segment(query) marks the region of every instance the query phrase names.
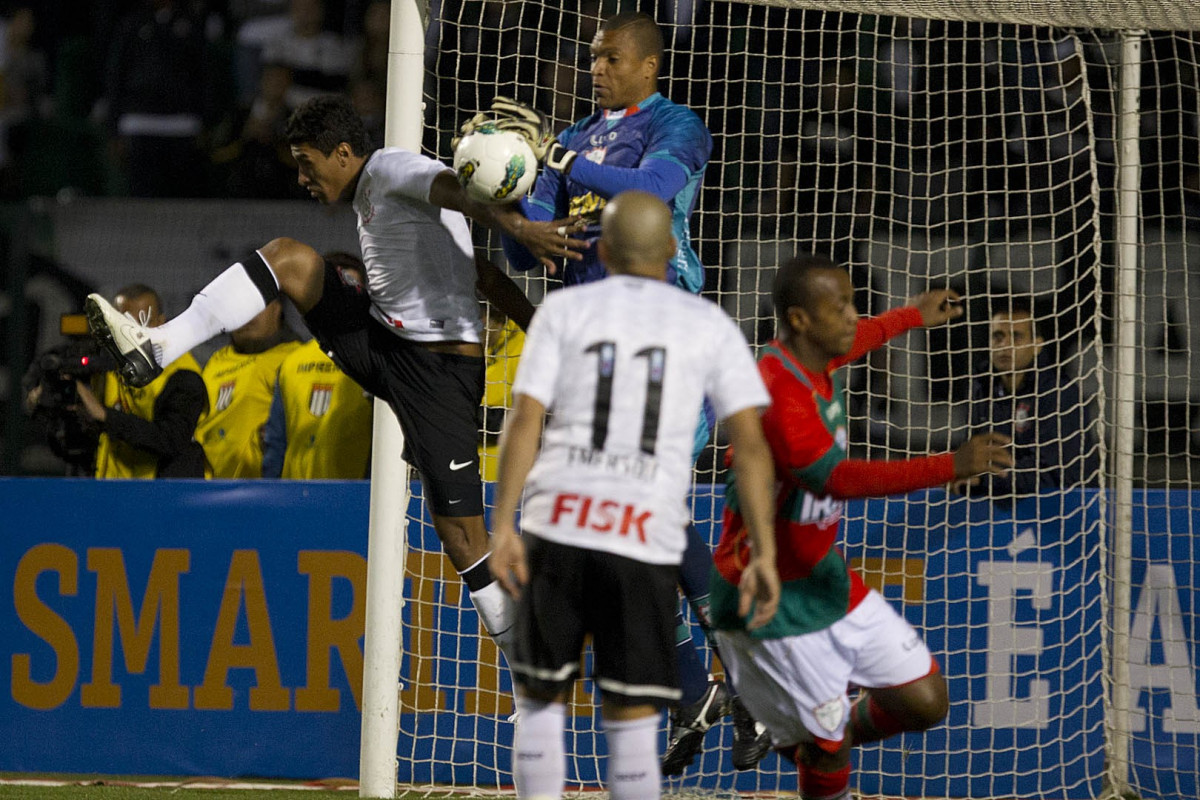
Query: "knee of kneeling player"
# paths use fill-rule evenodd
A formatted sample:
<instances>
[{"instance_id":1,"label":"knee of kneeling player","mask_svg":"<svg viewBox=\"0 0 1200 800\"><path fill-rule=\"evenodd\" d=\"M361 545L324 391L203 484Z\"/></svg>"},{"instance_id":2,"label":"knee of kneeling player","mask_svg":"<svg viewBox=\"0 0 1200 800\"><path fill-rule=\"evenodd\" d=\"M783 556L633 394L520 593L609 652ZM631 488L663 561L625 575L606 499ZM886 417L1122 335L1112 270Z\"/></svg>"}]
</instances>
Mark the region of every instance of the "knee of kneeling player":
<instances>
[{"instance_id":1,"label":"knee of kneeling player","mask_svg":"<svg viewBox=\"0 0 1200 800\"><path fill-rule=\"evenodd\" d=\"M934 727L943 721L947 715L949 707L948 695L944 679L939 674L932 677L937 679L929 681L917 702L910 705L909 729L915 731L921 731Z\"/></svg>"}]
</instances>

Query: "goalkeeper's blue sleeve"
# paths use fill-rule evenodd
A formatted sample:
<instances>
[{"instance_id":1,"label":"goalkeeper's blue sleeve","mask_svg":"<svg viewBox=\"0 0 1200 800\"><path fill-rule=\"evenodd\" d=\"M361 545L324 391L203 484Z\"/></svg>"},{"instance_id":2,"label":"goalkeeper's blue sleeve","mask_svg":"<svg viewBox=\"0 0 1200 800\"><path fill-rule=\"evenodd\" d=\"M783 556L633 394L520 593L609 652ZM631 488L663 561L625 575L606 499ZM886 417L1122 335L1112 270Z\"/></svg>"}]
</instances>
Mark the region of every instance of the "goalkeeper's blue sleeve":
<instances>
[{"instance_id":1,"label":"goalkeeper's blue sleeve","mask_svg":"<svg viewBox=\"0 0 1200 800\"><path fill-rule=\"evenodd\" d=\"M506 235L501 234L501 242L502 250L510 267L519 271L528 271L541 264L524 245ZM532 221L549 221L555 218L553 209L547 209L543 204L533 203L527 195L518 201L522 211L526 218Z\"/></svg>"},{"instance_id":2,"label":"goalkeeper's blue sleeve","mask_svg":"<svg viewBox=\"0 0 1200 800\"><path fill-rule=\"evenodd\" d=\"M597 164L584 158L576 158L570 170L570 179L609 199L623 191L634 189L651 193L670 205L676 196L686 186L689 176L684 167L675 161L661 158L650 158L643 160L639 166L631 168Z\"/></svg>"}]
</instances>

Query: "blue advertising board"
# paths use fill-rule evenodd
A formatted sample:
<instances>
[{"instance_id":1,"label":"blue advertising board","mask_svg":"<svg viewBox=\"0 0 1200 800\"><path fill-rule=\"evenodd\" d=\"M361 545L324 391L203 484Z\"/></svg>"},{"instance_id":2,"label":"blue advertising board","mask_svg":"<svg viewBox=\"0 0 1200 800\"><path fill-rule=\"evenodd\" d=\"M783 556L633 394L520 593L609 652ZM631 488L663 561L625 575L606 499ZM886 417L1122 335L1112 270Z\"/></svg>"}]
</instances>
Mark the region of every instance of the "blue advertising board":
<instances>
[{"instance_id":1,"label":"blue advertising board","mask_svg":"<svg viewBox=\"0 0 1200 800\"><path fill-rule=\"evenodd\" d=\"M357 776L368 487L364 482L102 482L60 479L0 479L0 635L5 651L0 661L0 770L312 778ZM852 563L922 631L947 677L952 703L947 725L862 749L857 755L857 788L865 794L977 797L1091 797L1098 794L1104 759L1104 558L1101 496L1093 491L1041 496L1004 509L981 500L953 499L938 491L848 505L843 546ZM414 545L407 566L399 778L406 783L510 785L511 685L492 642L480 637L477 617L427 521L409 526ZM1146 491L1135 497L1131 669L1134 705L1131 760L1136 785L1145 797L1197 797L1197 588L1200 495ZM604 744L586 702L569 720L570 783L597 784ZM795 775L772 754L759 769L712 788L794 791ZM712 733L698 769L702 775L730 774L728 725ZM695 497L697 519L719 519L721 491L707 487ZM409 511L420 512L418 484Z\"/></svg>"}]
</instances>

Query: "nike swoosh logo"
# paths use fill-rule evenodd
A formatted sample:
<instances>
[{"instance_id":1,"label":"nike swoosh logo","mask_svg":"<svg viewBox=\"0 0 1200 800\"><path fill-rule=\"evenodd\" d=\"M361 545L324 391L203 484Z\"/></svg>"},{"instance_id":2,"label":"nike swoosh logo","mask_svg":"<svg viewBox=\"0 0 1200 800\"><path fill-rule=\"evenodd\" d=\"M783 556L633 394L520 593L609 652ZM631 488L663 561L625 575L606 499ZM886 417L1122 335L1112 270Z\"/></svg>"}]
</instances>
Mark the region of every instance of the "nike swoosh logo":
<instances>
[{"instance_id":1,"label":"nike swoosh logo","mask_svg":"<svg viewBox=\"0 0 1200 800\"><path fill-rule=\"evenodd\" d=\"M455 471L460 470L471 465L474 461L469 461L460 463L452 460L449 465L450 470Z\"/></svg>"}]
</instances>

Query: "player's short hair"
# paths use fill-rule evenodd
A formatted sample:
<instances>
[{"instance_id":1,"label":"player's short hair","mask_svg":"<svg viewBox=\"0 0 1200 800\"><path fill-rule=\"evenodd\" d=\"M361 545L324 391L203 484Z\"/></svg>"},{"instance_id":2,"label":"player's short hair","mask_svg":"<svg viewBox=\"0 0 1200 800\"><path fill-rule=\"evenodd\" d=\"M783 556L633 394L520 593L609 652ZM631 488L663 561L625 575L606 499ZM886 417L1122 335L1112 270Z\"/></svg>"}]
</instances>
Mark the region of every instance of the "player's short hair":
<instances>
[{"instance_id":1,"label":"player's short hair","mask_svg":"<svg viewBox=\"0 0 1200 800\"><path fill-rule=\"evenodd\" d=\"M290 146L310 145L327 157L344 141L356 156L366 156L373 150L370 137L361 118L353 106L349 98L343 95L323 95L312 98L300 105L289 117L285 130L286 143Z\"/></svg>"},{"instance_id":2,"label":"player's short hair","mask_svg":"<svg viewBox=\"0 0 1200 800\"><path fill-rule=\"evenodd\" d=\"M118 290L114 296L122 296L128 299L132 299L147 296L151 298L155 308L161 313L165 313L161 297L157 291L148 285L141 283L131 283Z\"/></svg>"},{"instance_id":3,"label":"player's short hair","mask_svg":"<svg viewBox=\"0 0 1200 800\"><path fill-rule=\"evenodd\" d=\"M618 30L625 30L637 45L641 57L657 56L661 64L664 54L664 40L660 29L652 16L642 12L622 12L611 16L604 20L599 29L603 32L614 32Z\"/></svg>"},{"instance_id":4,"label":"player's short hair","mask_svg":"<svg viewBox=\"0 0 1200 800\"><path fill-rule=\"evenodd\" d=\"M777 271L773 286L773 301L777 318L781 324L785 323L788 309L792 307L811 309L813 298L811 287L811 276L818 271L823 270L843 271L843 268L830 258L817 254L800 254L786 261Z\"/></svg>"}]
</instances>

